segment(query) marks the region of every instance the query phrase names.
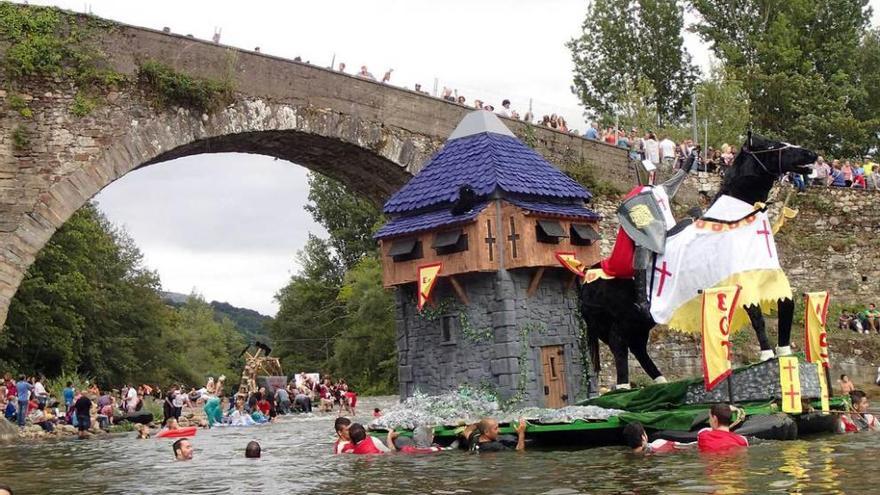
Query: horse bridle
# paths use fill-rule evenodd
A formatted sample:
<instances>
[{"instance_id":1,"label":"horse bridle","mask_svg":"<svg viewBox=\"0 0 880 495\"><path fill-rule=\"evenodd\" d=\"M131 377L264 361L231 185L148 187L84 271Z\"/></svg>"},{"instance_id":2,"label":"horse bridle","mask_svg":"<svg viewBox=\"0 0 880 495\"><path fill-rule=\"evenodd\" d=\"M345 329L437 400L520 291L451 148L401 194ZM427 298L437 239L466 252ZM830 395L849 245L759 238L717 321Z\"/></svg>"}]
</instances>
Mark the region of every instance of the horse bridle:
<instances>
[{"instance_id":1,"label":"horse bridle","mask_svg":"<svg viewBox=\"0 0 880 495\"><path fill-rule=\"evenodd\" d=\"M782 166L782 152L787 149L795 148L796 146L786 143L782 143L785 145L777 149L770 149L757 151L753 151L750 149L741 149L741 153L745 153L752 157L768 175L775 175L781 179L784 174ZM758 156L760 154L771 153L773 152L778 152L778 174L772 173Z\"/></svg>"}]
</instances>

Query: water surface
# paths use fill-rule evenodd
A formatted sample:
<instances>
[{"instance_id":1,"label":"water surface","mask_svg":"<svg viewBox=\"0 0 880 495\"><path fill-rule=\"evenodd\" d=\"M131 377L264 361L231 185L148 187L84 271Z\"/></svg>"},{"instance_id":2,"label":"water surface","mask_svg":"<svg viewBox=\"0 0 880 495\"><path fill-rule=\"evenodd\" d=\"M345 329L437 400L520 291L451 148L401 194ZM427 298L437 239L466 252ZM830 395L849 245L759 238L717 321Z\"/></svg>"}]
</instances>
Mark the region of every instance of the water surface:
<instances>
[{"instance_id":1,"label":"water surface","mask_svg":"<svg viewBox=\"0 0 880 495\"><path fill-rule=\"evenodd\" d=\"M194 439L195 457L191 462L174 462L169 439L134 440L134 434L84 441L62 441L0 447L0 482L11 485L17 494L254 494L321 493L368 494L545 494L549 495L592 494L689 494L712 493L736 494L791 493L815 494L880 492L880 475L875 467L880 435L825 436L797 442L760 442L743 453L718 457L702 455L694 451L651 457L632 456L622 447L559 451L536 451L473 455L458 451L422 456L395 455L360 457L331 455L334 416L289 416L265 427L200 430ZM250 439L260 441L264 456L258 460L244 459L244 447ZM374 401L364 400L364 412L371 412Z\"/></svg>"}]
</instances>

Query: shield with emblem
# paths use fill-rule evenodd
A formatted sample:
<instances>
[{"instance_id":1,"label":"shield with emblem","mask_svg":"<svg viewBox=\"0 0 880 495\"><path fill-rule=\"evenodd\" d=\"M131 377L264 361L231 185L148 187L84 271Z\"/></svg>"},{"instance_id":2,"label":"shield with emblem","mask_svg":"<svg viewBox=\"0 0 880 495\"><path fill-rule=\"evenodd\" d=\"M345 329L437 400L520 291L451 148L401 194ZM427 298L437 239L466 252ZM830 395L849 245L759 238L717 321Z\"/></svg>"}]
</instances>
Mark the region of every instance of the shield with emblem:
<instances>
[{"instance_id":1,"label":"shield with emblem","mask_svg":"<svg viewBox=\"0 0 880 495\"><path fill-rule=\"evenodd\" d=\"M666 234L666 225L663 214L649 189L624 201L618 208L617 213L620 224L623 229L637 245L659 254L663 254L665 246Z\"/></svg>"}]
</instances>

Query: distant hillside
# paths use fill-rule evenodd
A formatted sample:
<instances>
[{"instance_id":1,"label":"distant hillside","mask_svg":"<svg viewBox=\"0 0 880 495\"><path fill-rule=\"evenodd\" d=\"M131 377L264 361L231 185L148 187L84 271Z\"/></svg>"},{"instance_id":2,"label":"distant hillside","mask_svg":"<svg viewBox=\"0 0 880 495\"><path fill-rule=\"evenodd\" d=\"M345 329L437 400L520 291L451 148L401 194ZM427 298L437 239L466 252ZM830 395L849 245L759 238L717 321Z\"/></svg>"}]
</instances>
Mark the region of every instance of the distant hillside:
<instances>
[{"instance_id":1,"label":"distant hillside","mask_svg":"<svg viewBox=\"0 0 880 495\"><path fill-rule=\"evenodd\" d=\"M215 319L220 321L224 316L233 322L238 330L248 342L259 341L269 344L269 335L268 325L273 319L252 309L237 307L225 302L211 301L210 306L214 309ZM162 297L166 304L176 307L184 305L190 296L172 292L161 292Z\"/></svg>"}]
</instances>

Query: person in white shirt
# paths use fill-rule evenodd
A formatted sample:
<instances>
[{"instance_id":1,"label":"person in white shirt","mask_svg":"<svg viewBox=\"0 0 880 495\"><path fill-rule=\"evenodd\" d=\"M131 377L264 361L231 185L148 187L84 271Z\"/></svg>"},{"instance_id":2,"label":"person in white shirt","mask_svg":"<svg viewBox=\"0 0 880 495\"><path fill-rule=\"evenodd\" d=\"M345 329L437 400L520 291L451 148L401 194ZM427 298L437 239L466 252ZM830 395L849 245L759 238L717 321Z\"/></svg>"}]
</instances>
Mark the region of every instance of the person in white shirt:
<instances>
[{"instance_id":1,"label":"person in white shirt","mask_svg":"<svg viewBox=\"0 0 880 495\"><path fill-rule=\"evenodd\" d=\"M655 166L659 168L660 162L660 147L653 132L648 132L643 142L644 150L646 159L653 163Z\"/></svg>"},{"instance_id":2,"label":"person in white shirt","mask_svg":"<svg viewBox=\"0 0 880 495\"><path fill-rule=\"evenodd\" d=\"M661 166L661 170L665 172L671 171L676 159L676 144L667 136L658 143L659 149Z\"/></svg>"},{"instance_id":3,"label":"person in white shirt","mask_svg":"<svg viewBox=\"0 0 880 495\"><path fill-rule=\"evenodd\" d=\"M502 103L502 107L497 113L502 116L510 118L511 116L510 102L508 99L504 99Z\"/></svg>"},{"instance_id":4,"label":"person in white shirt","mask_svg":"<svg viewBox=\"0 0 880 495\"><path fill-rule=\"evenodd\" d=\"M38 378L34 384L33 393L35 397L39 404L44 404L48 401L49 395L47 391L41 381L43 378Z\"/></svg>"}]
</instances>

